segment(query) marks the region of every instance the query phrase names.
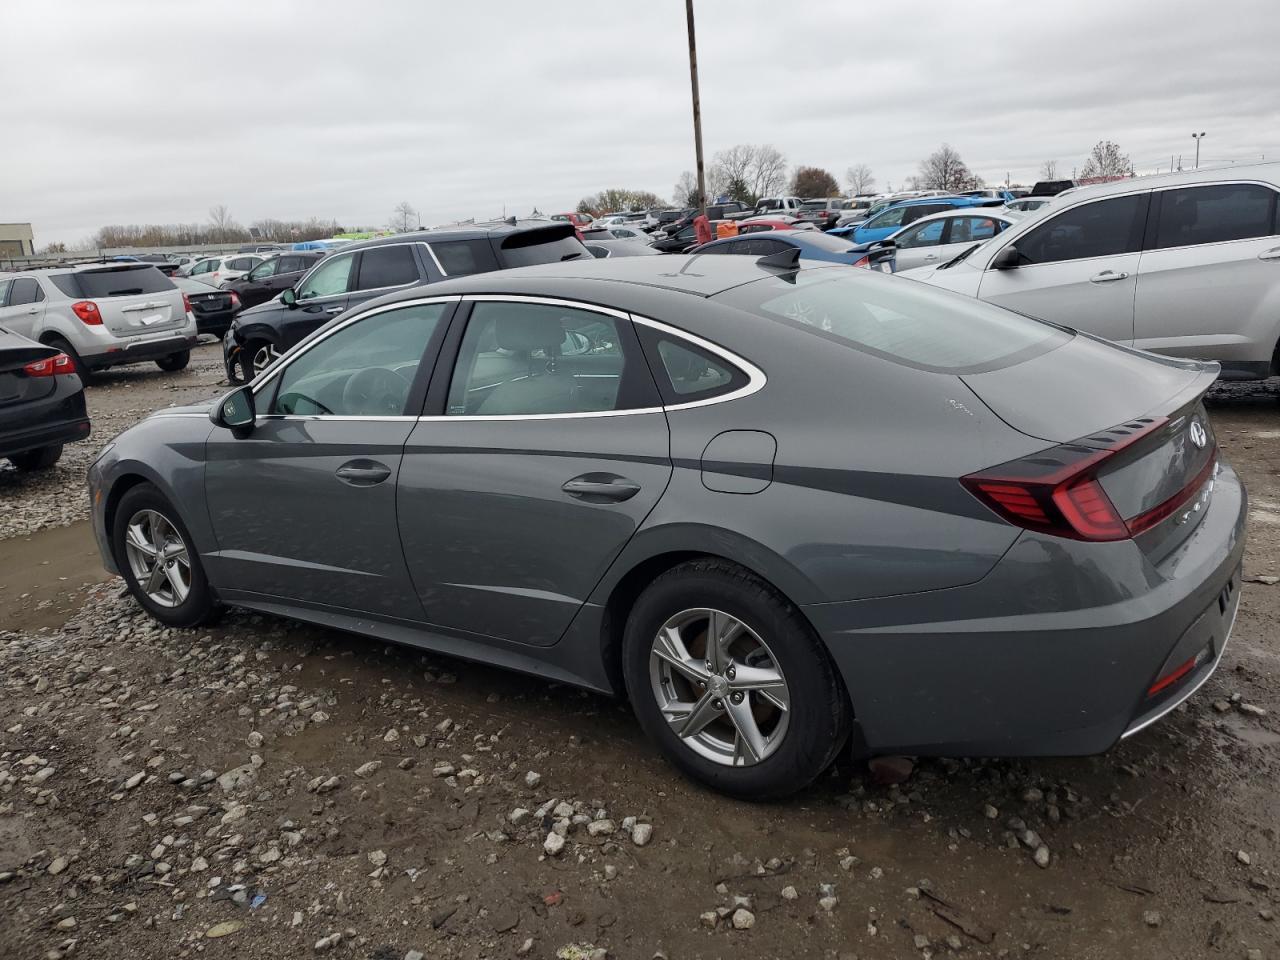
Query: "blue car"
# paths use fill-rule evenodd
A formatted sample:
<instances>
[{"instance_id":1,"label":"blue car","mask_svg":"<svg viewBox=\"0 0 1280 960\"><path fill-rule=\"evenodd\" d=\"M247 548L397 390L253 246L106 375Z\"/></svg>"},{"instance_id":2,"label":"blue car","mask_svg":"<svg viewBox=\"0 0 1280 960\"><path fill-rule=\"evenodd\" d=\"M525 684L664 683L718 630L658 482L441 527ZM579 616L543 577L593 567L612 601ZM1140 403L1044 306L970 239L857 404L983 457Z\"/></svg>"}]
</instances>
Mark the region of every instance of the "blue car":
<instances>
[{"instance_id":1,"label":"blue car","mask_svg":"<svg viewBox=\"0 0 1280 960\"><path fill-rule=\"evenodd\" d=\"M957 196L936 196L906 200L892 204L861 223L828 231L829 235L847 237L854 242L861 244L883 240L903 227L922 217L960 207L1000 205L1001 201L988 198Z\"/></svg>"},{"instance_id":2,"label":"blue car","mask_svg":"<svg viewBox=\"0 0 1280 960\"><path fill-rule=\"evenodd\" d=\"M700 246L689 252L700 254L733 254L759 257L777 254L794 249L798 250L800 259L845 264L893 272L895 245L855 244L844 238L835 237L815 230L775 230L719 239Z\"/></svg>"}]
</instances>

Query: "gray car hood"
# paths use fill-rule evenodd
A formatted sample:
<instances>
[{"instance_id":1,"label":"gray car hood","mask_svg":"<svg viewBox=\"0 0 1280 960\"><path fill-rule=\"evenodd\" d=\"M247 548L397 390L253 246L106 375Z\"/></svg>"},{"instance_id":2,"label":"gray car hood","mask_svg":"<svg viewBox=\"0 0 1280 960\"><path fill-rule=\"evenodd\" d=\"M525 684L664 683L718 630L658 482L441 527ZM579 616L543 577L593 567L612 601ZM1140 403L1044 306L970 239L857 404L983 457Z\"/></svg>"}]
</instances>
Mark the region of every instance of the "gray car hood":
<instances>
[{"instance_id":1,"label":"gray car hood","mask_svg":"<svg viewBox=\"0 0 1280 960\"><path fill-rule=\"evenodd\" d=\"M217 401L213 399L199 403L164 408L153 412L150 417L174 416L188 416L195 414L207 416L210 410Z\"/></svg>"}]
</instances>

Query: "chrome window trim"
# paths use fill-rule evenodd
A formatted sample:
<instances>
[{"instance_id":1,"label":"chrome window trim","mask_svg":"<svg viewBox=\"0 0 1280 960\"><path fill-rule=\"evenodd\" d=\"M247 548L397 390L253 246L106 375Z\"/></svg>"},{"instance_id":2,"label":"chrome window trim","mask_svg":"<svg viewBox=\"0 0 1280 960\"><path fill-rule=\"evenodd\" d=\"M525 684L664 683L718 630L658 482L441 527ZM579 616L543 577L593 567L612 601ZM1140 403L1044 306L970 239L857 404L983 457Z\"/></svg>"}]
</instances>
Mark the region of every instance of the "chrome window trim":
<instances>
[{"instance_id":1,"label":"chrome window trim","mask_svg":"<svg viewBox=\"0 0 1280 960\"><path fill-rule=\"evenodd\" d=\"M408 307L436 303L456 303L462 298L458 295L427 296L385 304L376 308L362 312L357 310L348 316L344 316L332 327L306 345L305 349L295 353L291 351L285 353L258 375L251 384L251 392L256 396L259 392L293 363L333 335L360 320L388 311Z\"/></svg>"},{"instance_id":2,"label":"chrome window trim","mask_svg":"<svg viewBox=\"0 0 1280 960\"><path fill-rule=\"evenodd\" d=\"M632 314L632 321L660 332L674 339L686 341L717 357L746 374L748 378L747 384L731 392L700 400L664 405L666 411L690 409L731 401L754 394L764 387L767 382L767 376L759 367L742 357L712 342L691 333L650 318Z\"/></svg>"},{"instance_id":3,"label":"chrome window trim","mask_svg":"<svg viewBox=\"0 0 1280 960\"><path fill-rule=\"evenodd\" d=\"M392 247L421 245L430 246L423 241L405 241L395 243L377 244L370 247L347 251L335 251L333 257L323 257L303 275L295 286L299 286L308 279L311 273L343 256L354 257L369 251ZM344 292L297 300L297 304L316 304L335 297L349 296L353 294L375 294L379 292L401 289L422 284L425 278L429 282L429 278L420 277L406 283L375 288L350 288Z\"/></svg>"},{"instance_id":4,"label":"chrome window trim","mask_svg":"<svg viewBox=\"0 0 1280 960\"><path fill-rule=\"evenodd\" d=\"M449 274L443 267L430 243L428 242L420 242L426 249L432 261L443 277L448 278Z\"/></svg>"}]
</instances>

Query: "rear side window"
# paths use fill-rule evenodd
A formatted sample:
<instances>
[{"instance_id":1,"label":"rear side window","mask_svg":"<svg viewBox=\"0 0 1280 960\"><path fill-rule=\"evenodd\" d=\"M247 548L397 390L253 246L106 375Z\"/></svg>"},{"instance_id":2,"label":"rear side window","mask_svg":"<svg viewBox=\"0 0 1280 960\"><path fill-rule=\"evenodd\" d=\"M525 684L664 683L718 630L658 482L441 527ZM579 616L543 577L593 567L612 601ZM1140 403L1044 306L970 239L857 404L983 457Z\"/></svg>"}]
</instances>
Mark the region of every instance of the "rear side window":
<instances>
[{"instance_id":1,"label":"rear side window","mask_svg":"<svg viewBox=\"0 0 1280 960\"><path fill-rule=\"evenodd\" d=\"M558 239L544 239L540 230L516 234L506 237L502 242L500 250L503 266L507 268L590 258L590 254L574 235L564 235L557 231L549 230L545 233Z\"/></svg>"},{"instance_id":2,"label":"rear side window","mask_svg":"<svg viewBox=\"0 0 1280 960\"><path fill-rule=\"evenodd\" d=\"M416 281L420 278L417 264L410 246L403 244L368 249L362 252L359 269L359 279L355 289L366 290L405 285Z\"/></svg>"},{"instance_id":3,"label":"rear side window","mask_svg":"<svg viewBox=\"0 0 1280 960\"><path fill-rule=\"evenodd\" d=\"M1159 212L1155 240L1152 245L1155 249L1265 237L1276 233L1276 191L1256 184L1221 184L1170 190L1159 193Z\"/></svg>"},{"instance_id":4,"label":"rear side window","mask_svg":"<svg viewBox=\"0 0 1280 960\"><path fill-rule=\"evenodd\" d=\"M850 277L845 271L801 271L797 276L762 280L739 287L716 297L732 305L822 339L919 369L946 374L975 373L1011 365L1068 342L1071 333L975 299L955 297L927 286L869 274Z\"/></svg>"},{"instance_id":5,"label":"rear side window","mask_svg":"<svg viewBox=\"0 0 1280 960\"><path fill-rule=\"evenodd\" d=\"M21 278L14 281L9 295L8 306L17 306L37 303L43 300L44 296L36 280L32 278Z\"/></svg>"},{"instance_id":6,"label":"rear side window","mask_svg":"<svg viewBox=\"0 0 1280 960\"><path fill-rule=\"evenodd\" d=\"M1023 264L1038 264L1123 254L1139 250L1148 194L1139 194L1093 201L1067 210L1014 241Z\"/></svg>"},{"instance_id":7,"label":"rear side window","mask_svg":"<svg viewBox=\"0 0 1280 960\"><path fill-rule=\"evenodd\" d=\"M70 296L91 299L98 299L172 291L176 289L173 282L152 265L128 265L119 267L83 271L58 277L54 279L59 289ZM68 281L65 287L59 280Z\"/></svg>"},{"instance_id":8,"label":"rear side window","mask_svg":"<svg viewBox=\"0 0 1280 960\"><path fill-rule=\"evenodd\" d=\"M663 402L668 405L688 403L711 399L739 389L749 382L747 375L734 365L683 339L646 326L638 326L637 329L658 383Z\"/></svg>"},{"instance_id":9,"label":"rear side window","mask_svg":"<svg viewBox=\"0 0 1280 960\"><path fill-rule=\"evenodd\" d=\"M431 243L430 248L447 276L460 276L492 271L498 269L498 265L488 240L474 239Z\"/></svg>"},{"instance_id":10,"label":"rear side window","mask_svg":"<svg viewBox=\"0 0 1280 960\"><path fill-rule=\"evenodd\" d=\"M987 217L960 217L952 220L949 243L970 243L988 239L999 232L999 225L994 219Z\"/></svg>"}]
</instances>

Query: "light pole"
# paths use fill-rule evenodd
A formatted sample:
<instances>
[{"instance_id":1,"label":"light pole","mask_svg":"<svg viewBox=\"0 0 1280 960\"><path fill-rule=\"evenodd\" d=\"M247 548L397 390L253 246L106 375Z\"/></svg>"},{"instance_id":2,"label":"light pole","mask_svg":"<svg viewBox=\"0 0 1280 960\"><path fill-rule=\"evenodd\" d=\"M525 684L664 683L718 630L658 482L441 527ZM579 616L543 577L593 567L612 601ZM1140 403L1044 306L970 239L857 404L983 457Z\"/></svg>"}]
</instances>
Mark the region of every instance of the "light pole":
<instances>
[{"instance_id":1,"label":"light pole","mask_svg":"<svg viewBox=\"0 0 1280 960\"><path fill-rule=\"evenodd\" d=\"M1200 140L1206 135L1205 132L1195 133L1193 132L1192 136L1195 141L1196 147L1195 166L1198 170L1200 150Z\"/></svg>"},{"instance_id":2,"label":"light pole","mask_svg":"<svg viewBox=\"0 0 1280 960\"><path fill-rule=\"evenodd\" d=\"M696 167L699 201L699 214L706 216L706 195L701 124L700 101L697 69L695 28L693 6L693 0L686 0L686 9L694 128L696 159Z\"/></svg>"}]
</instances>

